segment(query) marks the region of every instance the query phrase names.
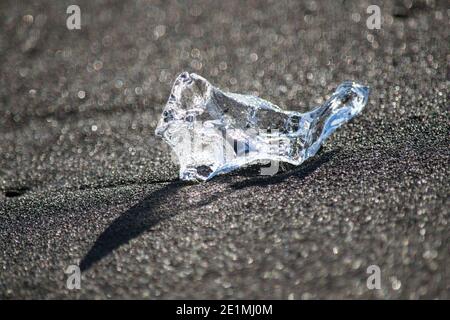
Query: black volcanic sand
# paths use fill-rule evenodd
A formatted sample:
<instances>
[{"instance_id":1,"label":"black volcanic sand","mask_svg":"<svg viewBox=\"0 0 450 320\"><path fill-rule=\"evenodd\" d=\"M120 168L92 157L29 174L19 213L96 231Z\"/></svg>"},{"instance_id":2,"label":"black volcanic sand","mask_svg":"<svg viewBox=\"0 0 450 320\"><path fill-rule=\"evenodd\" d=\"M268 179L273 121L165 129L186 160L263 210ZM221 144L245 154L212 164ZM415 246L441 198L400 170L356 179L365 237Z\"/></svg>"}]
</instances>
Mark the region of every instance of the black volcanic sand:
<instances>
[{"instance_id":1,"label":"black volcanic sand","mask_svg":"<svg viewBox=\"0 0 450 320\"><path fill-rule=\"evenodd\" d=\"M349 298L450 298L449 202L449 13L447 1L414 1L410 4L378 3L384 16L380 31L366 28L368 2L336 1L247 1L209 1L186 4L164 1L77 1L82 11L82 30L69 31L66 27L66 8L73 1L1 1L0 14L0 298ZM260 176L256 166L200 184L181 182L167 147L153 133L174 79L182 70L199 73L224 90L258 95L285 108L303 111L323 102L343 80L352 79L371 87L370 101L363 113L333 135L318 155L298 167L288 167L273 177ZM83 271L80 290L68 291L64 271L70 264L80 264ZM377 264L381 270L381 290L368 290L366 267Z\"/></svg>"}]
</instances>

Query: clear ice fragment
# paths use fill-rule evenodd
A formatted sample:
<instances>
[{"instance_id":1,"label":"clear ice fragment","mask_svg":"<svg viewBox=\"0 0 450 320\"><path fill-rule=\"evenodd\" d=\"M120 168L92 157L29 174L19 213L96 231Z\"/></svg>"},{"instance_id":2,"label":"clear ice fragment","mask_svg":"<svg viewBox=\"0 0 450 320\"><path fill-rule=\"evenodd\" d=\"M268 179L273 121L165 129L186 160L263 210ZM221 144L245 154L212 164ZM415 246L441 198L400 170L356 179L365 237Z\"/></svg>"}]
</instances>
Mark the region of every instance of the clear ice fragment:
<instances>
[{"instance_id":1,"label":"clear ice fragment","mask_svg":"<svg viewBox=\"0 0 450 320\"><path fill-rule=\"evenodd\" d=\"M176 79L169 98L156 129L156 134L164 139L174 151L178 159L180 167L180 179L185 180L207 180L219 174L226 173L253 163L266 163L270 161L279 161L299 165L308 158L314 156L324 141L328 137L338 128L363 110L368 100L369 88L350 81L342 83L324 104L306 113L285 110L263 99L253 96L224 92L213 86L204 78L196 74L183 72Z\"/></svg>"}]
</instances>

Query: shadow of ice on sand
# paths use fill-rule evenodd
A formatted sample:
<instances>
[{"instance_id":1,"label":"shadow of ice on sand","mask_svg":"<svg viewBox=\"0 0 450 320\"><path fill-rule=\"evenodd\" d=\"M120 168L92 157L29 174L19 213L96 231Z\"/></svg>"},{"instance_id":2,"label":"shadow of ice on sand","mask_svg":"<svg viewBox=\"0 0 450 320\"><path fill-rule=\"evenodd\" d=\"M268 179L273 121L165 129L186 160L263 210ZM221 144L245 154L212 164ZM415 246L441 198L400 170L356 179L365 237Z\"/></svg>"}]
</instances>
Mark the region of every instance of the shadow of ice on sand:
<instances>
[{"instance_id":1,"label":"shadow of ice on sand","mask_svg":"<svg viewBox=\"0 0 450 320\"><path fill-rule=\"evenodd\" d=\"M248 173L253 169L245 169L238 171L237 176L245 178L236 182L232 182L236 175L226 175L217 177L213 181L220 184L227 183L227 189L211 194L207 194L198 201L188 206L176 207L172 210L158 210L161 204L177 194L182 188L190 185L195 187L195 184L183 181L175 181L151 193L138 203L130 208L113 221L100 235L91 248L82 259L80 263L80 267L81 271L85 271L114 251L125 244L141 235L141 234L150 230L161 222L174 216L178 213L189 209L201 207L213 202L221 199L232 193L242 189L258 186L266 186L281 183L291 177L302 180L332 158L337 151L336 150L324 153L309 160L300 166L273 176L257 176Z\"/></svg>"}]
</instances>

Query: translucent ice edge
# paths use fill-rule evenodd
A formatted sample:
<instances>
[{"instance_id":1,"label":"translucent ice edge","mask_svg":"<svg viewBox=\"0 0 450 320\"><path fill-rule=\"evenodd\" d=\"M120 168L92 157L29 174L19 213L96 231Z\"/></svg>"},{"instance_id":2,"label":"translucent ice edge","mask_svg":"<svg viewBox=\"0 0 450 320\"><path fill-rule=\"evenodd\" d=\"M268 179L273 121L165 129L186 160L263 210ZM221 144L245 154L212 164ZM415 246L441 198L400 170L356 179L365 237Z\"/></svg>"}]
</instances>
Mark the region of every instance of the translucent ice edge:
<instances>
[{"instance_id":1,"label":"translucent ice edge","mask_svg":"<svg viewBox=\"0 0 450 320\"><path fill-rule=\"evenodd\" d=\"M164 139L176 154L180 168L180 179L185 180L205 181L219 174L223 174L254 163L266 163L270 161L279 161L299 165L307 159L315 155L321 145L335 130L361 112L368 100L369 88L351 81L343 82L324 104L306 113L286 111L275 105L258 97L224 92L213 86L204 78L196 74L183 72L176 79L169 98L156 129L156 134Z\"/></svg>"}]
</instances>

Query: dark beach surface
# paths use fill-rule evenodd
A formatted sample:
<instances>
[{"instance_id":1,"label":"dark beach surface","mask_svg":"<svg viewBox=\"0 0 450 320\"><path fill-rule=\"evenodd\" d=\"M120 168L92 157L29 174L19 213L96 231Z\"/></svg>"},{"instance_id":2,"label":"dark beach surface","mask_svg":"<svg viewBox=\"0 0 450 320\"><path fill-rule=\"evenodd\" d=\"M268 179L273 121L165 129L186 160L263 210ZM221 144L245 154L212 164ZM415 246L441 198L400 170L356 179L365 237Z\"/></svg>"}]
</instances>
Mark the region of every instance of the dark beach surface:
<instances>
[{"instance_id":1,"label":"dark beach surface","mask_svg":"<svg viewBox=\"0 0 450 320\"><path fill-rule=\"evenodd\" d=\"M74 1L1 1L0 12L0 298L197 298L274 298L291 299L328 298L449 298L450 287L449 164L449 9L447 1L360 1L201 1L189 2L151 1L76 1L81 10L81 30L66 29L66 8ZM220 88L234 92L256 94L289 110L306 111L324 101L343 80L355 80L372 88L369 103L361 115L336 132L317 155L297 168L288 167L273 177L260 176L256 166L200 184L181 182L166 145L153 133L175 76L184 70L198 73ZM81 290L67 290L65 269L72 264L82 266ZM380 30L368 30L366 9L371 4L379 4L383 18ZM366 285L368 266L377 264L381 271L381 290L369 290Z\"/></svg>"}]
</instances>

